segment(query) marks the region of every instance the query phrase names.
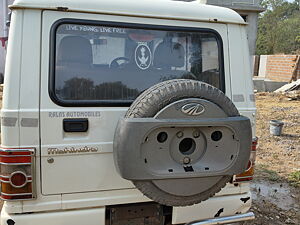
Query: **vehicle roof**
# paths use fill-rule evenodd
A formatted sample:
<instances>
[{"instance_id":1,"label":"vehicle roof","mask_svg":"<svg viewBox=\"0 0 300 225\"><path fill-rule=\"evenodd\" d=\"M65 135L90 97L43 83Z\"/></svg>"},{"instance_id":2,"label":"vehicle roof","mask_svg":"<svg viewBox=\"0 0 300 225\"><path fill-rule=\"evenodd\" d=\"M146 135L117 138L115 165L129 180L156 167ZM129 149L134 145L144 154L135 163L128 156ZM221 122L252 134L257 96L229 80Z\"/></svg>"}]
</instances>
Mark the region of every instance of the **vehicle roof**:
<instances>
[{"instance_id":1,"label":"vehicle roof","mask_svg":"<svg viewBox=\"0 0 300 225\"><path fill-rule=\"evenodd\" d=\"M75 12L81 12L105 14L132 16L156 18L169 19L196 21L203 21L225 23L246 24L239 14L232 10L231 9L203 4L198 1L187 2L178 0L41 0L15 0L13 6L12 4L11 9L25 8L32 9L36 9L63 10Z\"/></svg>"}]
</instances>

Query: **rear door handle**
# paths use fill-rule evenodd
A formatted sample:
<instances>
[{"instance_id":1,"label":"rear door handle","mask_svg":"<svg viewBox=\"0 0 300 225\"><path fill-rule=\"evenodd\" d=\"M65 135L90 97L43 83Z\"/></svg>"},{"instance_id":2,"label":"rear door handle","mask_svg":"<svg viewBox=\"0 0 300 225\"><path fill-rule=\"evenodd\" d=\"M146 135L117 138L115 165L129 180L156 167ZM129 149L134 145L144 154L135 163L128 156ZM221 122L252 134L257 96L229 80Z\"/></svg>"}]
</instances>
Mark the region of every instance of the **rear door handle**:
<instances>
[{"instance_id":1,"label":"rear door handle","mask_svg":"<svg viewBox=\"0 0 300 225\"><path fill-rule=\"evenodd\" d=\"M63 128L65 132L87 132L88 128L88 119L64 119L63 122Z\"/></svg>"}]
</instances>

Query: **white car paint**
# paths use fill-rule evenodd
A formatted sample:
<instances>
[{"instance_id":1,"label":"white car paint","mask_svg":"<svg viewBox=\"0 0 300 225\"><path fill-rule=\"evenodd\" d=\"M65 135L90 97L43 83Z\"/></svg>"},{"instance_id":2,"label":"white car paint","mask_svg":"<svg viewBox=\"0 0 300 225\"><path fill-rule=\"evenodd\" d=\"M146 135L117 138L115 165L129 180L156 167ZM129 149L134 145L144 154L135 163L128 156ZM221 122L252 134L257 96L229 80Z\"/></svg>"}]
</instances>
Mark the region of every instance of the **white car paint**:
<instances>
[{"instance_id":1,"label":"white car paint","mask_svg":"<svg viewBox=\"0 0 300 225\"><path fill-rule=\"evenodd\" d=\"M104 225L105 206L151 201L134 188L132 183L121 178L116 172L112 156L112 146L114 130L117 122L116 118L123 116L128 108L98 107L81 108L77 107L62 107L56 104L50 99L48 91L49 59L49 45L50 29L54 22L63 18L73 18L89 20L174 26L209 28L218 32L223 39L226 94L235 104L242 114L250 118L255 132L255 105L253 97L253 89L250 71L250 61L244 21L238 14L231 10L219 7L203 5L196 2L188 3L165 0L156 0L157 4L153 1L97 0L86 1L80 0L53 1L23 0L17 0L12 7L13 11L12 15L11 34L8 48L3 105L1 116L17 118L16 126L12 127L2 126L2 145L9 148L28 147L36 147L36 168L35 172L36 200L27 201L5 202L1 216L1 225L5 225L8 218L16 220L18 224L73 224L82 224L86 217L90 224ZM239 199L250 195L248 182L237 186L230 184L213 198L194 206L177 208L173 208L173 223L181 223L206 219L218 211L221 204L227 215L232 215L238 212L245 212L250 208L251 200L246 205ZM70 112L87 112L100 112L100 117L93 117L89 118L91 126L86 134L67 134L60 129L63 117L51 117L49 113ZM48 148L63 148L71 146L77 148L88 146L100 149L97 153L84 153L60 155L48 155ZM21 125L22 118L29 118L38 120L38 127L25 127ZM70 11L58 11L56 7L66 7ZM49 158L53 159L54 163L48 163Z\"/></svg>"}]
</instances>

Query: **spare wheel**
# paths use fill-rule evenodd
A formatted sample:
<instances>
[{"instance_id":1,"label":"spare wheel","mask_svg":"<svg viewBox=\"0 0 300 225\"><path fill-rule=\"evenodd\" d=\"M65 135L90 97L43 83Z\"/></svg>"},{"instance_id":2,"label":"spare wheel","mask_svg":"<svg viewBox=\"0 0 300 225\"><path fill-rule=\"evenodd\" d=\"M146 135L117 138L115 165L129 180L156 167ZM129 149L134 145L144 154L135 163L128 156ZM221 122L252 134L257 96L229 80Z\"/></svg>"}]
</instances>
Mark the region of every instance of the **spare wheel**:
<instances>
[{"instance_id":1,"label":"spare wheel","mask_svg":"<svg viewBox=\"0 0 300 225\"><path fill-rule=\"evenodd\" d=\"M156 85L143 92L134 102L126 113L125 117L119 120L114 139L114 154L115 164L120 175L124 178L131 181L144 195L161 204L172 206L186 206L198 203L207 199L219 191L232 179L233 175L245 171L249 160L251 145L251 127L249 119L240 115L233 103L218 89L205 83L197 81L180 79L163 82Z\"/></svg>"}]
</instances>

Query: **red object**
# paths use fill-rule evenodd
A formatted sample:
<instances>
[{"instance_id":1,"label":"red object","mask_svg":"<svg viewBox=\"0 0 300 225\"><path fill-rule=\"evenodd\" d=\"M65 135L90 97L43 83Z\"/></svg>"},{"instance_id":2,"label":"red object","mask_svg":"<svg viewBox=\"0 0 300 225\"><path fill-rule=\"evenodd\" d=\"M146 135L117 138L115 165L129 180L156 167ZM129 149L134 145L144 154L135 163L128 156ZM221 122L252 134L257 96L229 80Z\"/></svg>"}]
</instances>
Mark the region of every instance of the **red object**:
<instances>
[{"instance_id":1,"label":"red object","mask_svg":"<svg viewBox=\"0 0 300 225\"><path fill-rule=\"evenodd\" d=\"M28 199L32 199L33 197L34 196L30 194L20 195L14 196L6 195L3 193L1 193L1 199L6 200L13 200Z\"/></svg>"},{"instance_id":2,"label":"red object","mask_svg":"<svg viewBox=\"0 0 300 225\"><path fill-rule=\"evenodd\" d=\"M32 152L28 151L28 149L13 149L15 148L8 149L4 149L3 147L2 151L0 147L0 155L9 155L7 156L14 155L31 155L31 153Z\"/></svg>"},{"instance_id":3,"label":"red object","mask_svg":"<svg viewBox=\"0 0 300 225\"><path fill-rule=\"evenodd\" d=\"M252 175L251 177L241 177L240 179L240 176L237 180L236 178L236 182L244 182L253 180L253 179Z\"/></svg>"},{"instance_id":4,"label":"red object","mask_svg":"<svg viewBox=\"0 0 300 225\"><path fill-rule=\"evenodd\" d=\"M258 142L258 138L257 137L253 139L252 142L252 146L251 150L254 151L258 150L257 149Z\"/></svg>"},{"instance_id":5,"label":"red object","mask_svg":"<svg viewBox=\"0 0 300 225\"><path fill-rule=\"evenodd\" d=\"M2 47L5 47L5 45L8 39L8 37L0 37L0 40L2 44Z\"/></svg>"},{"instance_id":6,"label":"red object","mask_svg":"<svg viewBox=\"0 0 300 225\"><path fill-rule=\"evenodd\" d=\"M0 148L0 163L1 167L0 176L1 191L0 195L0 199L7 200L23 200L27 199L29 200L34 198L33 191L33 180L31 175L31 171L33 166L34 153L35 149L29 148Z\"/></svg>"},{"instance_id":7,"label":"red object","mask_svg":"<svg viewBox=\"0 0 300 225\"><path fill-rule=\"evenodd\" d=\"M21 157L19 156L17 157L11 157L13 158L7 157L0 157L0 162L3 163L29 163L30 165L31 161L31 156L25 156Z\"/></svg>"},{"instance_id":8,"label":"red object","mask_svg":"<svg viewBox=\"0 0 300 225\"><path fill-rule=\"evenodd\" d=\"M10 180L11 184L15 186L16 187L20 187L24 186L27 182L27 178L26 178L25 174L18 172L14 173L10 178Z\"/></svg>"},{"instance_id":9,"label":"red object","mask_svg":"<svg viewBox=\"0 0 300 225\"><path fill-rule=\"evenodd\" d=\"M26 163L30 164L31 162L31 152L27 150L23 150L23 151L19 149L14 150L13 149L9 150L4 150L0 151L0 163Z\"/></svg>"},{"instance_id":10,"label":"red object","mask_svg":"<svg viewBox=\"0 0 300 225\"><path fill-rule=\"evenodd\" d=\"M251 153L250 158L250 162L249 160L248 164L247 168L245 172L236 176L235 182L238 182L249 181L253 180L254 170L255 164L256 152L258 143L258 139L257 137L252 140Z\"/></svg>"}]
</instances>

